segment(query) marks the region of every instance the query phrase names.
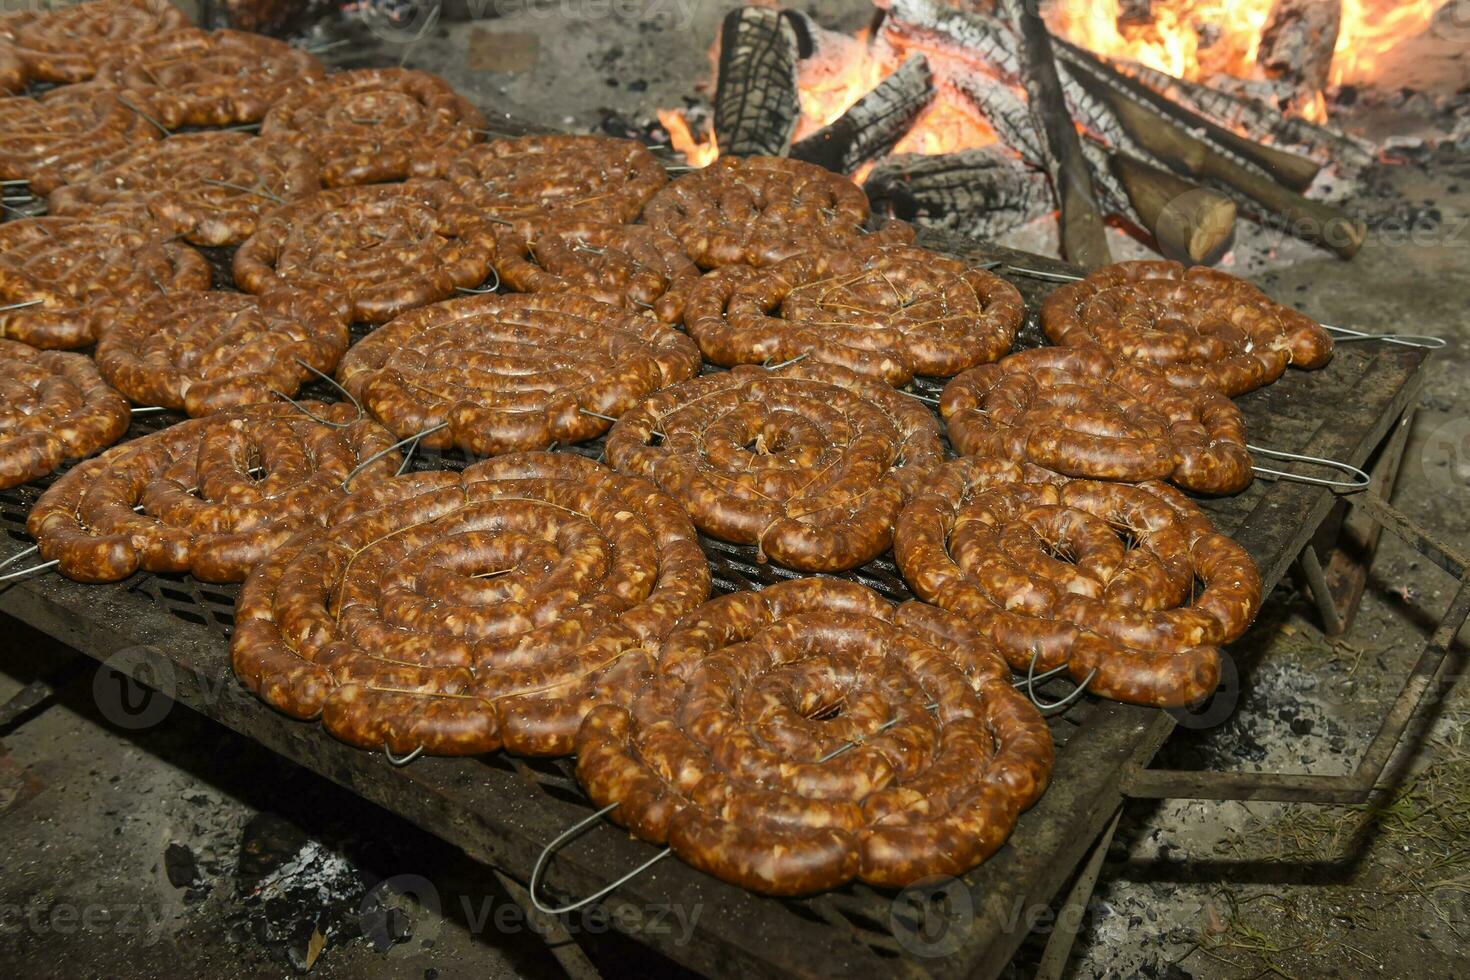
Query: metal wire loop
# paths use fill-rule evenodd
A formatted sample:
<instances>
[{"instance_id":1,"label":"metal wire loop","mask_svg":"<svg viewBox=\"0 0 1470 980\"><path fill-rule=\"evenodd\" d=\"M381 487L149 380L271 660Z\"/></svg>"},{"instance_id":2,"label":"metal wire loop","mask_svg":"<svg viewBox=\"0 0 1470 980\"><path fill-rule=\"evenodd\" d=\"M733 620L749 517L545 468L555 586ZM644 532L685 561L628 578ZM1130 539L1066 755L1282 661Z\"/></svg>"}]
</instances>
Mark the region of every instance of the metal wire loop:
<instances>
[{"instance_id":1,"label":"metal wire loop","mask_svg":"<svg viewBox=\"0 0 1470 980\"><path fill-rule=\"evenodd\" d=\"M1338 335L1334 339L1337 343L1378 340L1403 346L1426 349L1441 349L1448 346L1448 340L1439 336L1390 333L1376 333L1364 332L1327 324L1322 324L1323 329Z\"/></svg>"},{"instance_id":2,"label":"metal wire loop","mask_svg":"<svg viewBox=\"0 0 1470 980\"><path fill-rule=\"evenodd\" d=\"M33 545L0 562L0 568L6 567L12 564L16 561L38 551L39 545Z\"/></svg>"},{"instance_id":3,"label":"metal wire loop","mask_svg":"<svg viewBox=\"0 0 1470 980\"><path fill-rule=\"evenodd\" d=\"M639 875L656 863L672 853L671 848L665 848L650 859L616 880L591 895L559 908L551 907L543 903L537 893L538 882L550 857L568 841L618 806L618 802L606 806L574 824L555 838L543 848L534 865L528 883L527 890L534 907L543 914L558 915L578 910L600 899Z\"/></svg>"},{"instance_id":4,"label":"metal wire loop","mask_svg":"<svg viewBox=\"0 0 1470 980\"><path fill-rule=\"evenodd\" d=\"M801 361L809 357L809 353L804 353L790 359L776 364L770 364L769 360L762 365L770 370L777 370Z\"/></svg>"},{"instance_id":5,"label":"metal wire loop","mask_svg":"<svg viewBox=\"0 0 1470 980\"><path fill-rule=\"evenodd\" d=\"M1086 277L1077 274L1031 269L1007 263L1006 270L1013 273L1048 281L1067 282L1079 281Z\"/></svg>"},{"instance_id":6,"label":"metal wire loop","mask_svg":"<svg viewBox=\"0 0 1470 980\"><path fill-rule=\"evenodd\" d=\"M0 576L0 581L7 581L20 578L35 572L47 570L58 565L60 560L53 560L46 562Z\"/></svg>"},{"instance_id":7,"label":"metal wire loop","mask_svg":"<svg viewBox=\"0 0 1470 980\"><path fill-rule=\"evenodd\" d=\"M37 299L29 300L8 305L0 306L0 313L23 309L39 305L43 303L44 299L39 298Z\"/></svg>"},{"instance_id":8,"label":"metal wire loop","mask_svg":"<svg viewBox=\"0 0 1470 980\"><path fill-rule=\"evenodd\" d=\"M390 764L396 767L402 767L408 765L424 753L424 747L421 745L402 757L395 757L391 751L386 741L383 744L383 752Z\"/></svg>"},{"instance_id":9,"label":"metal wire loop","mask_svg":"<svg viewBox=\"0 0 1470 980\"><path fill-rule=\"evenodd\" d=\"M490 294L495 292L501 285L501 280L497 271L492 267L489 271L494 278L493 284L487 286L473 287L455 287L457 292L476 295Z\"/></svg>"},{"instance_id":10,"label":"metal wire loop","mask_svg":"<svg viewBox=\"0 0 1470 980\"><path fill-rule=\"evenodd\" d=\"M293 355L292 359L314 375L328 383L348 399L357 411L359 420L363 417L365 413L363 408L356 398L332 376L318 369L304 360Z\"/></svg>"},{"instance_id":11,"label":"metal wire loop","mask_svg":"<svg viewBox=\"0 0 1470 980\"><path fill-rule=\"evenodd\" d=\"M1072 692L1056 702L1045 702L1038 697L1035 691L1035 681L1054 675L1056 670L1048 672L1039 679L1035 673L1035 666L1040 653L1039 648L1034 648L1028 667L1027 676L1024 686L1026 695L1038 709L1044 712L1056 710L1067 706L1077 700L1085 693L1088 686L1099 671L1094 667Z\"/></svg>"},{"instance_id":12,"label":"metal wire loop","mask_svg":"<svg viewBox=\"0 0 1470 980\"><path fill-rule=\"evenodd\" d=\"M1251 467L1258 474L1275 479L1281 479L1308 484L1355 491L1364 489L1371 485L1372 477L1360 468L1339 461L1268 449L1247 444L1247 451L1271 458L1312 464L1350 474L1355 478L1351 481L1331 480L1256 466Z\"/></svg>"}]
</instances>

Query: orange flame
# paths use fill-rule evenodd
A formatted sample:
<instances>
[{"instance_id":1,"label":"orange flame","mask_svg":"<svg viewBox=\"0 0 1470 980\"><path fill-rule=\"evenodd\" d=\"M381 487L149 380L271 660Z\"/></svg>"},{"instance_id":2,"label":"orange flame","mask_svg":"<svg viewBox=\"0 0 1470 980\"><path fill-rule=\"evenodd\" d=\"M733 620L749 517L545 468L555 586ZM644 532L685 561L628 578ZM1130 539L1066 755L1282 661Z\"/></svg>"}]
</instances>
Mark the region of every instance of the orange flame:
<instances>
[{"instance_id":1,"label":"orange flame","mask_svg":"<svg viewBox=\"0 0 1470 980\"><path fill-rule=\"evenodd\" d=\"M683 155L689 165L700 168L704 167L713 162L718 156L718 147L712 131L705 140L695 136L681 111L670 109L657 109L657 115L661 124L669 134L673 149Z\"/></svg>"},{"instance_id":2,"label":"orange flame","mask_svg":"<svg viewBox=\"0 0 1470 980\"><path fill-rule=\"evenodd\" d=\"M1120 0L1054 0L1047 15L1053 29L1065 37L1100 54L1137 62L1187 80L1208 81L1211 75L1226 74L1245 79L1263 77L1255 61L1274 6L1274 0L1153 0L1148 23L1120 23ZM1380 58L1400 42L1422 33L1446 0L1344 0L1329 81L1333 84L1370 80L1375 76ZM1317 92L1300 100L1299 111L1325 119L1325 102Z\"/></svg>"}]
</instances>

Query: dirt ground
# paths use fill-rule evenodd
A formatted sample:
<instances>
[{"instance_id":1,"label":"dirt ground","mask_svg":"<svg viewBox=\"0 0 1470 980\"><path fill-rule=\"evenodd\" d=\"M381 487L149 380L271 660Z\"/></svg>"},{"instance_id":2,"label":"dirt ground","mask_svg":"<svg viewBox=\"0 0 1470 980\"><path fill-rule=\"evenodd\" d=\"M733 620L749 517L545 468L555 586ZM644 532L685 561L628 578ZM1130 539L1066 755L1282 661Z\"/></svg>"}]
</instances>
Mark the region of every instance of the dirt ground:
<instances>
[{"instance_id":1,"label":"dirt ground","mask_svg":"<svg viewBox=\"0 0 1470 980\"><path fill-rule=\"evenodd\" d=\"M107 705L121 695L88 664L77 667L57 703L0 734L0 973L11 976L283 976L418 978L555 975L559 965L491 876L447 845L179 707L143 731L113 725ZM1428 723L1405 746L1395 787L1369 808L1223 803L1130 803L1108 857L1068 973L1072 977L1237 978L1265 976L1459 978L1470 974L1470 690L1458 648ZM1366 329L1441 334L1452 343L1435 357L1394 499L1403 512L1464 549L1470 539L1470 147L1445 147L1430 158L1384 168L1355 206L1375 230L1359 258L1346 264L1294 243L1282 242L1261 285L1326 321ZM1449 577L1386 535L1357 622L1343 640L1325 639L1305 598L1285 587L1270 597L1257 628L1233 653L1245 669L1244 696L1235 715L1214 729L1176 734L1158 764L1331 773L1350 771L1453 590ZM402 45L404 63L438 70L487 109L589 131L609 117L646 120L654 106L678 105L707 67L707 50L727 1L641 0L638 17L620 17L595 2L486 1L480 9L503 16L436 28ZM65 658L50 642L6 621L0 702ZM572 924L603 971L672 972L633 955L601 922L588 918ZM432 897L410 908L384 908L381 879L420 875ZM805 5L831 27L856 28L866 11L850 0ZM1012 970L1029 977L1043 937L1033 938Z\"/></svg>"}]
</instances>

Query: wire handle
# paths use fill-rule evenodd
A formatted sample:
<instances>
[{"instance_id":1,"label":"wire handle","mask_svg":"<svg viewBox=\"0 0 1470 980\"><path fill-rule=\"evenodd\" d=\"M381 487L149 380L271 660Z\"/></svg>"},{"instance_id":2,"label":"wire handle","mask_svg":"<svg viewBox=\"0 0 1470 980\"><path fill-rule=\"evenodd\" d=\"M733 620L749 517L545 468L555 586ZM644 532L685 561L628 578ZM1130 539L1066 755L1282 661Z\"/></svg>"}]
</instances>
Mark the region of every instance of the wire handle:
<instances>
[{"instance_id":1,"label":"wire handle","mask_svg":"<svg viewBox=\"0 0 1470 980\"><path fill-rule=\"evenodd\" d=\"M390 764L396 767L402 767L411 763L425 752L424 747L421 745L402 757L395 757L385 740L383 744L383 752Z\"/></svg>"},{"instance_id":2,"label":"wire handle","mask_svg":"<svg viewBox=\"0 0 1470 980\"><path fill-rule=\"evenodd\" d=\"M1071 282L1080 281L1086 277L1079 274L1038 270L1009 264L1005 266L1006 271L1047 281L1064 282Z\"/></svg>"},{"instance_id":3,"label":"wire handle","mask_svg":"<svg viewBox=\"0 0 1470 980\"><path fill-rule=\"evenodd\" d=\"M1045 702L1038 697L1035 691L1035 685L1038 680L1044 680L1058 674L1066 665L1050 670L1039 676L1034 673L1040 650L1034 646L1025 681L1016 687L1023 688L1029 700L1041 711L1046 712L1066 707L1081 697L1098 672L1098 668L1093 668L1076 688L1072 692L1056 702Z\"/></svg>"},{"instance_id":4,"label":"wire handle","mask_svg":"<svg viewBox=\"0 0 1470 980\"><path fill-rule=\"evenodd\" d=\"M1274 450L1247 444L1247 451L1274 459L1307 463L1346 473L1354 477L1352 481L1333 480L1309 476L1253 465L1252 469L1258 474L1267 477L1344 490L1356 491L1364 489L1371 485L1372 477L1362 469L1339 461Z\"/></svg>"},{"instance_id":5,"label":"wire handle","mask_svg":"<svg viewBox=\"0 0 1470 980\"><path fill-rule=\"evenodd\" d=\"M558 915L578 910L600 899L639 875L673 852L667 847L630 872L589 896L559 908L554 908L544 904L537 894L538 882L550 857L568 841L604 816L620 804L615 802L604 807L574 824L555 838L543 848L534 865L527 887L533 906L541 913L549 915Z\"/></svg>"},{"instance_id":6,"label":"wire handle","mask_svg":"<svg viewBox=\"0 0 1470 980\"><path fill-rule=\"evenodd\" d=\"M365 459L347 475L341 485L342 489L347 492L351 492L350 483L359 473L373 463L397 449L410 443L417 444L417 440L448 427L450 422L442 422L406 437Z\"/></svg>"},{"instance_id":7,"label":"wire handle","mask_svg":"<svg viewBox=\"0 0 1470 980\"><path fill-rule=\"evenodd\" d=\"M30 574L34 572L43 571L59 565L59 560L53 560L16 571L0 575L0 582L14 580Z\"/></svg>"},{"instance_id":8,"label":"wire handle","mask_svg":"<svg viewBox=\"0 0 1470 980\"><path fill-rule=\"evenodd\" d=\"M1432 335L1422 335L1391 333L1370 333L1322 323L1323 329L1337 335L1333 339L1338 343L1377 340L1408 347L1434 350L1445 348L1449 343L1447 339Z\"/></svg>"}]
</instances>

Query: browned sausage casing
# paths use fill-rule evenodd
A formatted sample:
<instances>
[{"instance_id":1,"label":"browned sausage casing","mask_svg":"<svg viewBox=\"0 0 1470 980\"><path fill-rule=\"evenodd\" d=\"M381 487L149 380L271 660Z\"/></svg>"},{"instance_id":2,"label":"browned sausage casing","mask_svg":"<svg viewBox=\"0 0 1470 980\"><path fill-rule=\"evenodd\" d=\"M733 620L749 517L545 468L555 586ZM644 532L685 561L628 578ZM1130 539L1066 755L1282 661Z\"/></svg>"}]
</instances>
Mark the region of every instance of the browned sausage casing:
<instances>
[{"instance_id":1,"label":"browned sausage casing","mask_svg":"<svg viewBox=\"0 0 1470 980\"><path fill-rule=\"evenodd\" d=\"M114 88L169 130L185 125L220 126L261 121L269 109L297 85L320 78L325 70L313 56L282 41L252 33L225 29L212 31L185 28L116 47L97 66L95 85Z\"/></svg>"},{"instance_id":2,"label":"browned sausage casing","mask_svg":"<svg viewBox=\"0 0 1470 980\"><path fill-rule=\"evenodd\" d=\"M573 218L612 223L628 223L636 220L651 196L669 181L665 169L647 149L637 141L585 135L555 135L496 140L467 149L450 165L448 177L479 211L502 225L533 239L540 225L550 218Z\"/></svg>"},{"instance_id":3,"label":"browned sausage casing","mask_svg":"<svg viewBox=\"0 0 1470 980\"><path fill-rule=\"evenodd\" d=\"M579 292L613 305L638 309L653 309L668 323L678 318L663 316L662 307L655 303L672 288L696 280L700 272L676 241L648 226L619 224L574 217L549 218L525 235L508 229L497 235L498 256L496 268L504 285L521 292Z\"/></svg>"},{"instance_id":4,"label":"browned sausage casing","mask_svg":"<svg viewBox=\"0 0 1470 980\"><path fill-rule=\"evenodd\" d=\"M1240 637L1259 609L1261 584L1255 565L1241 545L1217 532L1196 505L1168 485L1150 481L1139 486L1064 478L1004 460L960 458L940 469L901 514L895 534L894 552L904 576L920 597L966 617L991 637L1016 669L1043 671L1065 664L1071 676L1095 694L1133 703L1171 707L1194 704L1214 691L1219 679L1219 645Z\"/></svg>"},{"instance_id":5,"label":"browned sausage casing","mask_svg":"<svg viewBox=\"0 0 1470 980\"><path fill-rule=\"evenodd\" d=\"M606 444L607 460L616 468L651 478L681 502L702 531L724 540L759 546L763 557L802 571L839 571L862 565L888 548L897 513L943 456L936 418L918 402L839 366L802 362L774 371L750 365L680 383L649 398L615 424Z\"/></svg>"},{"instance_id":6,"label":"browned sausage casing","mask_svg":"<svg viewBox=\"0 0 1470 980\"><path fill-rule=\"evenodd\" d=\"M135 41L189 26L187 15L171 3L154 0L93 0L52 10L38 8L0 16L0 69L9 66L8 88L18 90L25 82L77 83L93 78L99 62L118 48Z\"/></svg>"},{"instance_id":7,"label":"browned sausage casing","mask_svg":"<svg viewBox=\"0 0 1470 980\"><path fill-rule=\"evenodd\" d=\"M961 875L988 857L1007 839L1019 812L1033 804L1047 784L1053 757L1051 736L1041 716L1011 687L1007 666L984 635L951 614L916 602L895 606L864 587L840 580L808 578L715 599L685 618L661 646L654 678L631 705L602 704L586 716L576 741L578 779L598 805L616 804L609 817L644 840L665 844L694 867L748 889L774 895L809 894L854 880L899 888L927 875Z\"/></svg>"},{"instance_id":8,"label":"browned sausage casing","mask_svg":"<svg viewBox=\"0 0 1470 980\"><path fill-rule=\"evenodd\" d=\"M351 405L306 402L310 416L287 404L268 404L186 421L119 446L68 471L47 490L29 514L27 526L45 560L58 560L60 573L81 582L119 581L136 571L187 572L206 582L243 581L250 568L302 529L323 522L330 507L348 495L341 485L352 469L395 442L391 434L369 419L357 419ZM400 460L394 452L368 465L356 479L369 483L395 472Z\"/></svg>"},{"instance_id":9,"label":"browned sausage casing","mask_svg":"<svg viewBox=\"0 0 1470 980\"><path fill-rule=\"evenodd\" d=\"M1139 483L1164 478L1196 493L1229 494L1242 490L1253 479L1242 414L1225 395L1209 389L1177 389L1155 373L1113 358L1100 348L1033 348L961 374L945 387L940 406L952 445L963 454L1027 462L1071 476Z\"/></svg>"},{"instance_id":10,"label":"browned sausage casing","mask_svg":"<svg viewBox=\"0 0 1470 980\"><path fill-rule=\"evenodd\" d=\"M0 312L0 336L45 348L75 348L90 344L118 310L158 295L180 295L209 289L212 279L207 261L187 244L164 241L156 230L140 230L117 220L41 217L0 223L0 307L40 300L38 304Z\"/></svg>"},{"instance_id":11,"label":"browned sausage casing","mask_svg":"<svg viewBox=\"0 0 1470 980\"><path fill-rule=\"evenodd\" d=\"M304 82L272 107L260 127L262 136L283 141L319 158L327 187L386 182L414 177L442 177L456 154L481 140L486 122L481 113L439 77L409 68L355 69Z\"/></svg>"},{"instance_id":12,"label":"browned sausage casing","mask_svg":"<svg viewBox=\"0 0 1470 980\"><path fill-rule=\"evenodd\" d=\"M199 416L296 395L302 384L319 373L331 373L349 345L348 316L344 300L302 291L281 289L260 296L220 291L154 298L120 312L103 332L94 356L103 377L136 404L165 406Z\"/></svg>"},{"instance_id":13,"label":"browned sausage casing","mask_svg":"<svg viewBox=\"0 0 1470 980\"><path fill-rule=\"evenodd\" d=\"M870 209L863 191L846 178L813 164L777 157L722 157L710 166L678 178L657 194L645 208L644 221L680 241L690 256L704 269L740 264L759 266L769 265L811 248L847 248L861 241ZM879 242L911 242L913 229L901 221L892 221L876 237Z\"/></svg>"},{"instance_id":14,"label":"browned sausage casing","mask_svg":"<svg viewBox=\"0 0 1470 980\"><path fill-rule=\"evenodd\" d=\"M1325 330L1305 315L1272 301L1253 284L1219 271L1161 260L1124 262L1101 268L1081 281L1058 288L1048 295L1041 309L1042 326L1053 343L1069 346L1100 345L1118 358L1137 362L1158 371L1177 387L1214 389L1233 397L1275 381L1289 364L1306 369L1321 368L1330 358L1334 344Z\"/></svg>"},{"instance_id":15,"label":"browned sausage casing","mask_svg":"<svg viewBox=\"0 0 1470 980\"><path fill-rule=\"evenodd\" d=\"M443 180L413 180L401 183L338 188L314 194L268 214L235 255L233 271L238 286L256 294L280 286L342 291L349 295L355 320L380 324L409 309L452 297L457 290L479 286L491 271L495 250L493 228Z\"/></svg>"},{"instance_id":16,"label":"browned sausage casing","mask_svg":"<svg viewBox=\"0 0 1470 980\"><path fill-rule=\"evenodd\" d=\"M68 460L81 459L115 442L127 431L130 415L126 400L104 382L91 360L81 355L39 350L17 342L0 340L0 490L46 476Z\"/></svg>"},{"instance_id":17,"label":"browned sausage casing","mask_svg":"<svg viewBox=\"0 0 1470 980\"><path fill-rule=\"evenodd\" d=\"M254 233L261 215L279 205L320 190L319 166L311 154L286 144L240 132L203 132L178 135L139 147L110 168L85 181L58 188L47 199L50 214L85 216L105 211L131 214L131 224L153 224L196 245L218 247L238 244Z\"/></svg>"},{"instance_id":18,"label":"browned sausage casing","mask_svg":"<svg viewBox=\"0 0 1470 980\"><path fill-rule=\"evenodd\" d=\"M650 393L693 376L699 368L698 351L686 336L646 314L631 313L576 293L468 296L404 314L353 346L338 368L339 381L372 413L404 438L441 424L446 426L419 441L426 450L456 447L476 456L546 448L553 443L575 443L595 438Z\"/></svg>"},{"instance_id":19,"label":"browned sausage casing","mask_svg":"<svg viewBox=\"0 0 1470 980\"><path fill-rule=\"evenodd\" d=\"M111 166L142 145L159 140L163 133L126 104L113 92L92 86L69 86L52 90L36 98L0 98L0 180L27 180L32 193L43 196L69 181L83 180Z\"/></svg>"},{"instance_id":20,"label":"browned sausage casing","mask_svg":"<svg viewBox=\"0 0 1470 980\"><path fill-rule=\"evenodd\" d=\"M477 754L503 747L518 754L569 754L581 718L597 703L627 705L650 672L658 640L708 597L711 577L691 524L677 504L650 484L572 454L530 453L496 457L457 473L435 472L370 481L335 510L328 527L301 534L257 568L241 591L231 649L235 673L261 698L296 718L319 717L330 733L354 745L398 753Z\"/></svg>"},{"instance_id":21,"label":"browned sausage casing","mask_svg":"<svg viewBox=\"0 0 1470 980\"><path fill-rule=\"evenodd\" d=\"M857 245L849 248L803 252L767 268L726 267L687 287L683 301L682 321L708 360L721 365L786 361L802 355L844 367L898 387L909 383L915 375L946 377L999 358L1009 350L1026 311L1017 288L997 276L916 246Z\"/></svg>"}]
</instances>

